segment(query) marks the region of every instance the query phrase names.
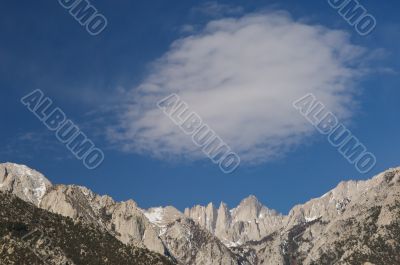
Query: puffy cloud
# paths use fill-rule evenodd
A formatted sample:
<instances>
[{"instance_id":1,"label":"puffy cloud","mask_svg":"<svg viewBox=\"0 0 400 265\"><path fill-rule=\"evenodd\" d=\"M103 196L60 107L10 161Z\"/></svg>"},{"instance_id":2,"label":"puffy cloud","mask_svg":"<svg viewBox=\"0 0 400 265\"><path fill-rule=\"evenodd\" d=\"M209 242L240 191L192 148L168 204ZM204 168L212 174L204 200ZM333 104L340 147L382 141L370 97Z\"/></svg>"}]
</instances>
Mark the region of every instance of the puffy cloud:
<instances>
[{"instance_id":1,"label":"puffy cloud","mask_svg":"<svg viewBox=\"0 0 400 265\"><path fill-rule=\"evenodd\" d=\"M265 162L285 154L290 148L302 142L315 130L292 106L292 102L308 93L312 93L340 118L345 119L351 116L350 106L354 103L355 88L354 83L358 79L357 62L365 50L351 43L346 33L316 25L309 25L295 21L282 11L272 13L252 14L237 18L219 19L208 23L202 31L174 42L164 56L152 64L150 72L140 85L128 93L130 102L119 114L119 125L108 132L111 139L120 144L127 151L149 154L161 158L182 157L196 159L204 157L198 147L191 142L190 136L184 134L156 105L159 100L173 93L177 94L241 157L242 161L256 163Z\"/></svg>"},{"instance_id":2,"label":"puffy cloud","mask_svg":"<svg viewBox=\"0 0 400 265\"><path fill-rule=\"evenodd\" d=\"M205 2L199 6L194 8L193 11L202 13L208 16L215 17L219 17L225 15L237 15L243 13L244 11L242 7L223 4L213 1L207 1L209 2Z\"/></svg>"}]
</instances>

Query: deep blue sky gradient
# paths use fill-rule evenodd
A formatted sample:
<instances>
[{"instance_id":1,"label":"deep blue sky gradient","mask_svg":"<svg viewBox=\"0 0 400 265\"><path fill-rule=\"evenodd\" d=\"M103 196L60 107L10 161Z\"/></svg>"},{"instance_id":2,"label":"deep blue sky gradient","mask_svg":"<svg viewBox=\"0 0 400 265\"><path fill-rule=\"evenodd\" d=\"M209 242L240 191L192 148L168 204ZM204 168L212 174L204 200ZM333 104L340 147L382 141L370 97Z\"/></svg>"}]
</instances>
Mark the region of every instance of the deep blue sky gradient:
<instances>
[{"instance_id":1,"label":"deep blue sky gradient","mask_svg":"<svg viewBox=\"0 0 400 265\"><path fill-rule=\"evenodd\" d=\"M400 45L400 3L394 0L382 1L360 1L377 20L377 28L368 37L360 37L325 1L317 0L300 1L280 0L224 1L218 2L242 7L246 13L269 9L287 11L296 19L350 32L354 43L372 50L382 49L384 56L375 62L373 71L358 84L361 93L356 97L360 104L354 107L355 114L350 127L353 133L376 155L378 162L373 171L366 175L360 175L328 142L325 137L317 134L308 142L293 150L284 158L268 163L250 167L241 167L232 174L223 174L219 168L206 159L199 162L170 163L139 155L129 154L113 149L99 134L103 128L95 127L92 119L101 118L101 109L118 104L118 87L133 88L145 77L147 65L165 53L172 42L184 34L179 30L186 24L193 24L200 27L213 18L192 10L204 2L191 0L157 1L111 1L99 0L91 2L108 18L109 24L103 33L95 37L88 34L56 1L3 0L0 6L0 162L8 161L25 164L42 172L54 183L61 183L85 185L97 193L110 195L118 200L134 199L143 208L162 205L173 205L181 209L197 204L224 201L233 207L250 194L255 194L265 205L285 213L294 205L321 195L337 185L339 181L349 179L365 179L388 168L400 165L399 151L400 69L399 65ZM105 151L106 159L98 169L92 171L85 168L19 101L22 96L35 89L41 89Z\"/></svg>"}]
</instances>

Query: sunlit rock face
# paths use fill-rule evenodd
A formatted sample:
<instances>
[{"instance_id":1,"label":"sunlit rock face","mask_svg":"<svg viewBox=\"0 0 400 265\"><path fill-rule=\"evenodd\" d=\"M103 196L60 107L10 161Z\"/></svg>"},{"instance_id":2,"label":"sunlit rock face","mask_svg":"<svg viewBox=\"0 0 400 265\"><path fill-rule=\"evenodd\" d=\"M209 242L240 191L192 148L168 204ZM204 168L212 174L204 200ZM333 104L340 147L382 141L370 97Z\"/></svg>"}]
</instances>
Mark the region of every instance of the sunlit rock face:
<instances>
[{"instance_id":1,"label":"sunlit rock face","mask_svg":"<svg viewBox=\"0 0 400 265\"><path fill-rule=\"evenodd\" d=\"M168 257L170 261L179 264L276 265L299 264L307 265L344 264L400 264L400 180L400 168L390 169L369 180L341 182L338 186L320 197L294 207L287 216L278 213L261 204L254 195L242 200L237 207L231 209L223 202L217 207L211 203L206 206L195 206L182 212L171 206L142 209L132 200L117 202L107 195L99 195L84 187L73 185L53 185L41 173L22 165L6 163L0 165L0 191L11 193L27 202L51 212L72 218L75 222L93 225L102 231L112 235L124 244L146 248Z\"/></svg>"},{"instance_id":2,"label":"sunlit rock face","mask_svg":"<svg viewBox=\"0 0 400 265\"><path fill-rule=\"evenodd\" d=\"M211 202L207 207L201 206L196 206L190 209L185 209L185 215L189 217L214 234L229 247L237 246L250 240L258 240L272 232L282 224L284 216L268 208L260 203L255 196L251 195L243 200L241 202L236 208L229 209L225 203L221 203L218 209L215 208Z\"/></svg>"},{"instance_id":3,"label":"sunlit rock face","mask_svg":"<svg viewBox=\"0 0 400 265\"><path fill-rule=\"evenodd\" d=\"M0 164L0 191L10 192L16 195L20 198L26 201L34 204L38 206L46 192L52 185L48 179L47 179L40 173L23 165L19 165L11 163Z\"/></svg>"}]
</instances>

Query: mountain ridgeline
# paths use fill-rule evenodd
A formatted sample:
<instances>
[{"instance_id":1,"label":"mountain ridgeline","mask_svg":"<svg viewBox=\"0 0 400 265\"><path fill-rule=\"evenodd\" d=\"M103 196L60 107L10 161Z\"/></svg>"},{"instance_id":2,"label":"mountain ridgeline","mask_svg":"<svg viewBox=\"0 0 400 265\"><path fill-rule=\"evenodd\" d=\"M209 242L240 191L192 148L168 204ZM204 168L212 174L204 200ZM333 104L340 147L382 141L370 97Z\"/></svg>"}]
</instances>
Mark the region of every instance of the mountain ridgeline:
<instances>
[{"instance_id":1,"label":"mountain ridgeline","mask_svg":"<svg viewBox=\"0 0 400 265\"><path fill-rule=\"evenodd\" d=\"M117 202L107 195L98 195L84 187L73 185L54 185L42 174L23 165L5 163L0 165L0 241L0 264L10 265L53 264L78 265L99 264L129 264L230 265L332 265L336 264L363 265L400 265L400 168L390 169L366 181L353 181L341 182L338 186L321 197L294 207L286 216L262 205L253 195L246 198L236 207L230 210L224 202L217 207L211 203L206 206L198 205L181 212L172 206L142 209L132 200Z\"/></svg>"}]
</instances>

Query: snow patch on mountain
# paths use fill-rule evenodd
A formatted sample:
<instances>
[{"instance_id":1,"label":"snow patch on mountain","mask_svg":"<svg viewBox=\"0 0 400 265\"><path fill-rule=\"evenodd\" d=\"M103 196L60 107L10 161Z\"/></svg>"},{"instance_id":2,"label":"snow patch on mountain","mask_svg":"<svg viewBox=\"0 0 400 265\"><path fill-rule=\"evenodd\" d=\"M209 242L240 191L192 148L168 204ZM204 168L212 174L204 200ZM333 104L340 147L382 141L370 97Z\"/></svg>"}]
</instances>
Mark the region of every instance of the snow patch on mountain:
<instances>
[{"instance_id":1,"label":"snow patch on mountain","mask_svg":"<svg viewBox=\"0 0 400 265\"><path fill-rule=\"evenodd\" d=\"M156 208L152 208L146 211L144 211L144 214L150 222L158 226L159 226L162 224L164 215L164 212L162 207L158 207Z\"/></svg>"},{"instance_id":2,"label":"snow patch on mountain","mask_svg":"<svg viewBox=\"0 0 400 265\"><path fill-rule=\"evenodd\" d=\"M20 165L12 163L5 163L0 165L0 189L4 191L9 191L14 193L21 198L32 203L36 205L40 204L41 200L48 190L52 185L49 180L40 173L35 170L31 169L24 165Z\"/></svg>"}]
</instances>

